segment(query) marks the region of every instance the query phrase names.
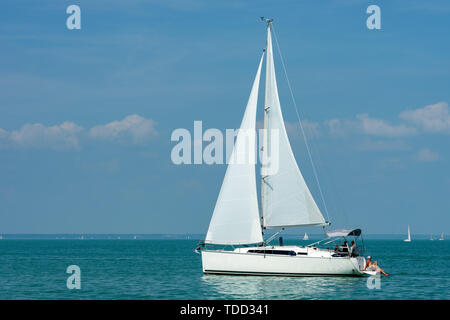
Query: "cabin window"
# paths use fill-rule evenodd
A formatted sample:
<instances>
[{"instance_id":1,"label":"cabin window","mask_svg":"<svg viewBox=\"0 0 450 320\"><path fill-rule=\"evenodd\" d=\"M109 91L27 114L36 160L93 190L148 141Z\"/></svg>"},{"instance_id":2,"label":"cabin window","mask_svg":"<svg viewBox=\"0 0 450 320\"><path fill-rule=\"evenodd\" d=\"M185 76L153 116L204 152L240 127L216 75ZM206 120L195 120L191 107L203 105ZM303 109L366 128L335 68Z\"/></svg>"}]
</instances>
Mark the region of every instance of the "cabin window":
<instances>
[{"instance_id":1,"label":"cabin window","mask_svg":"<svg viewBox=\"0 0 450 320\"><path fill-rule=\"evenodd\" d=\"M282 250L249 250L246 252L251 253L269 254L287 255L296 256L296 252L292 251Z\"/></svg>"}]
</instances>

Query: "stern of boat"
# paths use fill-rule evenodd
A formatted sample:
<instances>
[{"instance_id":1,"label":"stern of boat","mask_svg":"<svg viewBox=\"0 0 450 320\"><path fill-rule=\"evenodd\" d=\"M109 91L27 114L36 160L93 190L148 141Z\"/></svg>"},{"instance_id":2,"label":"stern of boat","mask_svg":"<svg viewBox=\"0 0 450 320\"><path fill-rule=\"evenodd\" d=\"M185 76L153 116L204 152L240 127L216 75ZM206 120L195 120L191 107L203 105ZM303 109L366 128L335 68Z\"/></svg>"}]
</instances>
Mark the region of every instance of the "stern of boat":
<instances>
[{"instance_id":1,"label":"stern of boat","mask_svg":"<svg viewBox=\"0 0 450 320\"><path fill-rule=\"evenodd\" d=\"M360 275L362 276L365 275L364 270L363 272L366 263L366 259L362 256L357 256L359 257L355 257L351 258L353 265L354 263L355 268L359 274Z\"/></svg>"}]
</instances>

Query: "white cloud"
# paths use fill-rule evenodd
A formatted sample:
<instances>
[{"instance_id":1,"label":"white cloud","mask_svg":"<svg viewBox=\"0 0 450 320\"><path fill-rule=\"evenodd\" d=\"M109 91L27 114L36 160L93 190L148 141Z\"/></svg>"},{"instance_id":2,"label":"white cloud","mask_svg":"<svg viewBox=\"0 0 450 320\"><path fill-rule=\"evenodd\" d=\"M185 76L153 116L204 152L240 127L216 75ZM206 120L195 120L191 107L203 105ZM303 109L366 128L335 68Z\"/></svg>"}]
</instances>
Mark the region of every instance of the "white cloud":
<instances>
[{"instance_id":1,"label":"white cloud","mask_svg":"<svg viewBox=\"0 0 450 320\"><path fill-rule=\"evenodd\" d=\"M426 106L422 108L414 110L408 110L400 113L399 117L402 119L420 127L425 131L430 132L439 132L450 133L450 116L449 107L446 102L438 102L438 103Z\"/></svg>"},{"instance_id":2,"label":"white cloud","mask_svg":"<svg viewBox=\"0 0 450 320\"><path fill-rule=\"evenodd\" d=\"M351 135L364 135L372 137L395 139L418 135L423 130L437 133L446 132L450 132L450 108L446 102L441 102L414 110L409 110L402 112L397 116L401 122L394 124L384 119L370 117L368 114L359 114L352 118L342 119L336 118L326 120L322 123L305 120L302 121L303 127L307 136L312 137L319 137L328 134L335 137ZM366 147L373 150L377 149L382 150L400 148L409 149L403 142L395 141L391 143L386 141L379 141ZM285 125L292 138L296 137L300 131L298 123L285 121ZM257 128L262 128L262 121L257 121Z\"/></svg>"},{"instance_id":3,"label":"white cloud","mask_svg":"<svg viewBox=\"0 0 450 320\"><path fill-rule=\"evenodd\" d=\"M91 138L95 140L106 140L119 141L125 143L141 143L153 136L157 135L155 128L156 123L153 120L144 118L138 115L130 115L119 121L114 121L105 125L98 125L91 128L87 134L84 128L72 122L64 122L58 125L46 126L40 123L30 124L24 124L20 129L9 132L0 127L0 147L4 148L9 147L15 147L62 150L76 150L80 149L82 141Z\"/></svg>"},{"instance_id":4,"label":"white cloud","mask_svg":"<svg viewBox=\"0 0 450 320\"><path fill-rule=\"evenodd\" d=\"M409 127L403 124L397 125L392 125L386 121L381 119L371 118L366 114L361 114L356 116L357 117L363 133L369 135L391 137L401 137L414 135L417 133L417 129L413 127Z\"/></svg>"},{"instance_id":5,"label":"white cloud","mask_svg":"<svg viewBox=\"0 0 450 320\"><path fill-rule=\"evenodd\" d=\"M331 135L335 136L336 135L343 135L344 133L342 129L342 124L340 119L329 119L331 120L326 120L325 123L329 130Z\"/></svg>"},{"instance_id":6,"label":"white cloud","mask_svg":"<svg viewBox=\"0 0 450 320\"><path fill-rule=\"evenodd\" d=\"M355 119L350 120L348 119L333 119L325 121L326 126L328 127L329 133L333 136L343 136L349 134L363 134L371 136L386 137L394 138L414 135L417 133L417 129L403 124L393 125L386 121L381 119L373 118L369 117L368 114L358 114Z\"/></svg>"},{"instance_id":7,"label":"white cloud","mask_svg":"<svg viewBox=\"0 0 450 320\"><path fill-rule=\"evenodd\" d=\"M141 143L152 137L157 135L157 132L155 128L156 122L150 119L144 118L135 114L134 115L130 115L119 121L114 121L104 125L97 125L90 129L89 136L96 139L109 140L122 141L130 139L134 143Z\"/></svg>"},{"instance_id":8,"label":"white cloud","mask_svg":"<svg viewBox=\"0 0 450 320\"><path fill-rule=\"evenodd\" d=\"M416 161L421 162L434 162L439 160L440 158L439 154L431 151L428 148L424 148L420 150L419 151L414 157Z\"/></svg>"},{"instance_id":9,"label":"white cloud","mask_svg":"<svg viewBox=\"0 0 450 320\"><path fill-rule=\"evenodd\" d=\"M335 136L344 136L350 133L358 133L358 129L357 131L358 126L356 122L357 121L345 119L331 119L325 121L325 125L326 125L329 131L330 135Z\"/></svg>"},{"instance_id":10,"label":"white cloud","mask_svg":"<svg viewBox=\"0 0 450 320\"><path fill-rule=\"evenodd\" d=\"M7 143L10 144L23 147L60 149L79 149L79 133L84 129L72 122L64 122L60 125L48 126L48 127L40 123L23 125L19 130L15 130L8 134L4 129L2 135L6 135Z\"/></svg>"},{"instance_id":11,"label":"white cloud","mask_svg":"<svg viewBox=\"0 0 450 320\"><path fill-rule=\"evenodd\" d=\"M417 135L420 130L433 133L450 133L450 109L447 102L440 102L413 110L407 110L400 113L398 117L402 122L398 124L392 124L383 119L373 118L366 114L358 114L355 119L334 119L326 120L325 124L331 136L341 136L349 134L363 134L371 136L387 137L392 138L404 137Z\"/></svg>"}]
</instances>

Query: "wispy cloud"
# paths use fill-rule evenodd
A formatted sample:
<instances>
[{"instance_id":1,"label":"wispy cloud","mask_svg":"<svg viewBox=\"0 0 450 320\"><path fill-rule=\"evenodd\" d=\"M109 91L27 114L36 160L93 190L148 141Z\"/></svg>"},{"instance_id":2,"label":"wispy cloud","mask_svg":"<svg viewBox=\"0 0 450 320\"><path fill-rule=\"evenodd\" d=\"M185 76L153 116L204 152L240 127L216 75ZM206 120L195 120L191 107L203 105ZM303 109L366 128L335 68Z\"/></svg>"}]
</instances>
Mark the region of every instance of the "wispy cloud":
<instances>
[{"instance_id":1,"label":"wispy cloud","mask_svg":"<svg viewBox=\"0 0 450 320\"><path fill-rule=\"evenodd\" d=\"M43 148L48 148L58 150L79 149L79 134L84 130L83 127L79 126L72 122L64 122L60 125L46 126L39 123L23 125L19 130L15 130L9 133L3 129L0 138L3 145L9 146L13 145L22 147Z\"/></svg>"},{"instance_id":2,"label":"wispy cloud","mask_svg":"<svg viewBox=\"0 0 450 320\"><path fill-rule=\"evenodd\" d=\"M344 136L348 134L350 130L354 129L355 127L353 122L348 120L338 119L331 119L324 121L325 126L328 130L330 135L335 137Z\"/></svg>"},{"instance_id":3,"label":"wispy cloud","mask_svg":"<svg viewBox=\"0 0 450 320\"><path fill-rule=\"evenodd\" d=\"M393 125L386 121L381 119L372 118L367 115L369 114L362 114L356 116L359 121L358 125L360 125L363 133L369 135L389 137L401 137L414 135L417 133L417 129L412 127L407 126L402 124L398 125Z\"/></svg>"},{"instance_id":4,"label":"wispy cloud","mask_svg":"<svg viewBox=\"0 0 450 320\"><path fill-rule=\"evenodd\" d=\"M418 162L434 162L439 160L440 158L439 154L428 149L428 148L424 148L420 150L419 150L417 154L414 157L414 159Z\"/></svg>"},{"instance_id":5,"label":"wispy cloud","mask_svg":"<svg viewBox=\"0 0 450 320\"><path fill-rule=\"evenodd\" d=\"M350 134L362 134L371 136L395 138L415 135L417 132L417 128L401 124L395 125L385 120L371 117L367 114L358 114L355 119L331 119L324 122L329 131L329 134L333 136L344 136Z\"/></svg>"},{"instance_id":6,"label":"wispy cloud","mask_svg":"<svg viewBox=\"0 0 450 320\"><path fill-rule=\"evenodd\" d=\"M156 122L150 119L144 118L135 114L134 115L130 115L119 121L114 121L104 125L97 125L90 129L89 136L95 139L115 141L126 141L130 140L136 144L142 143L152 137L157 135L157 132L155 128Z\"/></svg>"},{"instance_id":7,"label":"wispy cloud","mask_svg":"<svg viewBox=\"0 0 450 320\"><path fill-rule=\"evenodd\" d=\"M348 137L355 137L354 145L361 151L411 151L411 144L406 142L408 138L426 133L441 134L450 134L450 109L447 102L439 102L420 108L404 111L398 114L397 121L389 121L384 119L372 117L367 114L358 114L353 118L338 118L326 120L319 124L312 122L316 137L320 136L341 138ZM428 148L424 148L412 155L415 161L420 162L433 162L441 159L439 154L428 149Z\"/></svg>"},{"instance_id":8,"label":"wispy cloud","mask_svg":"<svg viewBox=\"0 0 450 320\"><path fill-rule=\"evenodd\" d=\"M404 120L412 124L417 126L423 130L427 132L442 133L450 133L450 113L448 103L444 102L438 102L438 103L430 105L425 106L425 107L413 110L408 110L400 113L399 118Z\"/></svg>"},{"instance_id":9,"label":"wispy cloud","mask_svg":"<svg viewBox=\"0 0 450 320\"><path fill-rule=\"evenodd\" d=\"M325 127L331 136L345 136L351 134L365 134L363 135L391 138L407 137L417 135L422 132L435 133L450 133L450 109L447 102L438 102L438 103L425 106L426 107L416 109L403 111L398 115L399 123L394 124L384 119L371 117L367 114L358 114L354 119L331 119L324 121Z\"/></svg>"},{"instance_id":10,"label":"wispy cloud","mask_svg":"<svg viewBox=\"0 0 450 320\"><path fill-rule=\"evenodd\" d=\"M65 150L80 150L82 141L86 139L95 140L106 140L116 142L132 144L140 144L145 142L158 134L155 128L156 124L154 120L145 118L138 115L130 115L119 121L115 121L102 125L97 125L93 127L88 131L83 127L72 122L64 122L58 125L47 126L40 123L28 124L24 124L20 129L9 132L0 127L0 147L7 148L13 147L42 149Z\"/></svg>"}]
</instances>

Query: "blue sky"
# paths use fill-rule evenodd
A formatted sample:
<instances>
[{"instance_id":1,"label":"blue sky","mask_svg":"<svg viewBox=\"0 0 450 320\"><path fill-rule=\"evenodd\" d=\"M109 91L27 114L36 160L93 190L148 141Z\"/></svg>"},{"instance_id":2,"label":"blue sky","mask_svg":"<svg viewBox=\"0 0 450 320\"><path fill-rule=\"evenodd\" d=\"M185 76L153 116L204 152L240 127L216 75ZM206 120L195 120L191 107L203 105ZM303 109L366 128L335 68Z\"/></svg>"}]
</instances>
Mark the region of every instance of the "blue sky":
<instances>
[{"instance_id":1,"label":"blue sky","mask_svg":"<svg viewBox=\"0 0 450 320\"><path fill-rule=\"evenodd\" d=\"M359 226L369 233L405 233L409 223L413 233L450 233L450 108L450 45L448 39L450 28L450 5L444 1L200 1L101 1L6 1L0 14L0 233L206 233L225 170L225 165L173 165L169 155L175 143L170 141L171 132L177 128L193 129L193 120L202 120L204 128L235 128L240 123L266 35L260 16L275 17L275 27L302 118L307 121L312 151L334 227ZM276 56L280 98L294 152L314 195L318 198L318 193L296 121L296 116L279 60ZM365 10L372 3L381 7L381 30L367 30ZM66 9L71 3L81 6L82 30L68 30Z\"/></svg>"}]
</instances>

